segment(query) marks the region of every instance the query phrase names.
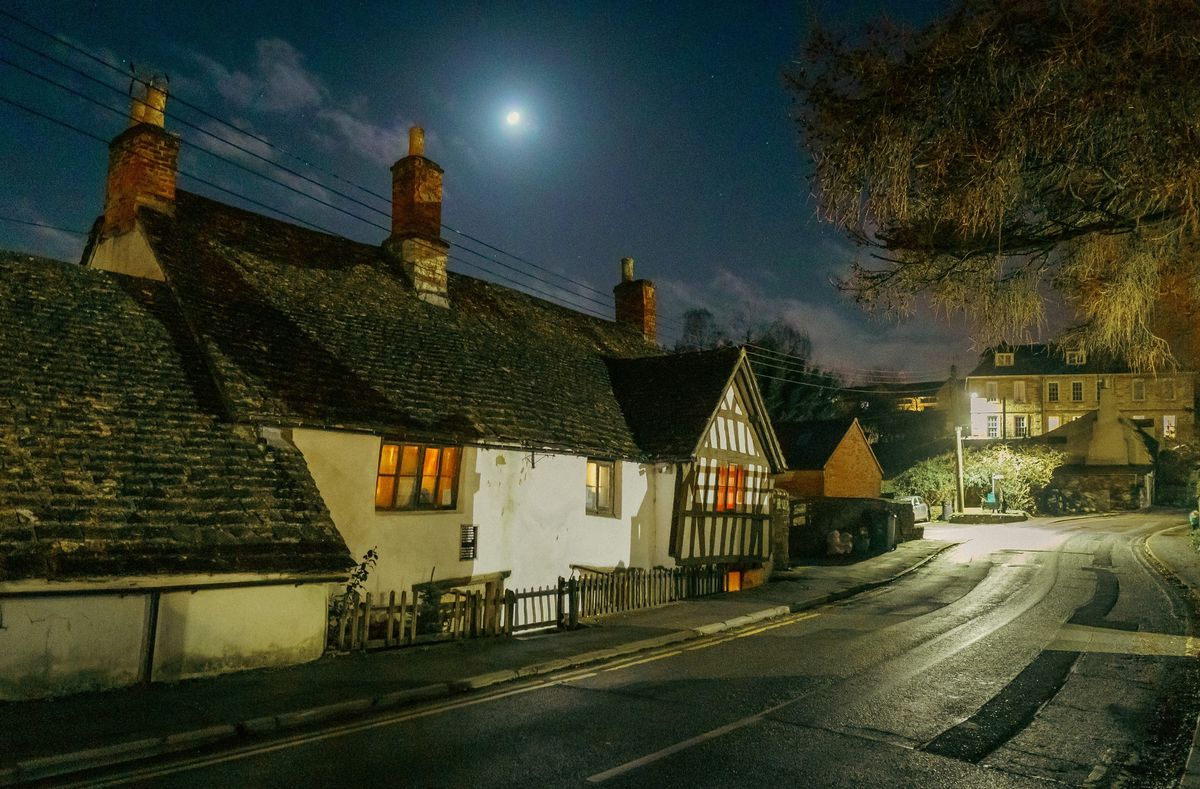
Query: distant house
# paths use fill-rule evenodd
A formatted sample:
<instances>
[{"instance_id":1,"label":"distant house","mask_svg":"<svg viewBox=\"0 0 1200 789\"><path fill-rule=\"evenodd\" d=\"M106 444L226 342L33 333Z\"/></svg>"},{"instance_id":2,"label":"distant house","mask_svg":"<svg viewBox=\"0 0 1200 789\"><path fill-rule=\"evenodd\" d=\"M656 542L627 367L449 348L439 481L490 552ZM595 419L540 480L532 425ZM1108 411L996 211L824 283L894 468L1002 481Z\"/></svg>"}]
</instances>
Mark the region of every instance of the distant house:
<instances>
[{"instance_id":1,"label":"distant house","mask_svg":"<svg viewBox=\"0 0 1200 789\"><path fill-rule=\"evenodd\" d=\"M551 584L576 568L718 564L738 573L768 567L771 555L769 490L784 460L744 352L731 348L669 357L656 343L655 286L634 278L632 259L622 261L613 321L580 314L514 290L447 271L448 243L441 238L442 169L424 156L421 130L413 129L409 154L394 165L392 234L379 246L345 240L175 189L177 138L162 127L166 94L153 85L111 147L106 201L79 266L27 259L0 261L0 459L6 475L0 483L0 699L306 660L320 655L328 596L360 556L378 551L365 591L440 594L446 590ZM103 631L105 648L90 658L91 636Z\"/></svg>"},{"instance_id":2,"label":"distant house","mask_svg":"<svg viewBox=\"0 0 1200 789\"><path fill-rule=\"evenodd\" d=\"M1195 434L1194 395L1194 373L1190 371L1162 372L1156 375L1133 373L1125 363L1056 345L1038 344L994 347L982 353L979 364L965 380L970 402L971 438L982 439L1004 439L1023 438L1048 433L1097 409L1102 391L1111 391L1116 410L1125 418L1141 426L1166 447L1191 441Z\"/></svg>"},{"instance_id":3,"label":"distant house","mask_svg":"<svg viewBox=\"0 0 1200 789\"><path fill-rule=\"evenodd\" d=\"M784 455L787 470L776 476L776 484L793 495L807 497L876 498L880 496L883 472L857 419L837 419L800 423L787 423L775 426Z\"/></svg>"},{"instance_id":4,"label":"distant house","mask_svg":"<svg viewBox=\"0 0 1200 789\"><path fill-rule=\"evenodd\" d=\"M943 390L947 382L943 379L938 381L881 383L854 387L855 391L844 394L844 398L853 402L847 404L855 411L854 403L866 399L887 404L897 410L921 413L929 409L939 408Z\"/></svg>"},{"instance_id":5,"label":"distant house","mask_svg":"<svg viewBox=\"0 0 1200 789\"><path fill-rule=\"evenodd\" d=\"M1045 444L1066 454L1066 462L1055 471L1054 477L1045 494L1047 509L1054 512L1132 509L1149 505L1153 497L1155 440L1116 410L1114 392L1107 389L1101 391L1097 409L1056 429L1030 440Z\"/></svg>"}]
</instances>

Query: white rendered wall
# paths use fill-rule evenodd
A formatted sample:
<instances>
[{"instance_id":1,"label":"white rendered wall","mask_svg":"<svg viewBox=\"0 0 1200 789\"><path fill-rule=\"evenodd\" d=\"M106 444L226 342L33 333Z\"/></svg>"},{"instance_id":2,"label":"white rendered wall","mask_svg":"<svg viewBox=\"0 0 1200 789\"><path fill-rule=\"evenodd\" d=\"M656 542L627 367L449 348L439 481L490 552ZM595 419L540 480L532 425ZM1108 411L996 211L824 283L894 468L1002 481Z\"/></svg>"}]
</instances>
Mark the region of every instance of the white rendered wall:
<instances>
[{"instance_id":1,"label":"white rendered wall","mask_svg":"<svg viewBox=\"0 0 1200 789\"><path fill-rule=\"evenodd\" d=\"M0 700L27 699L136 684L144 653L149 593L6 598L0 601ZM296 586L291 584L161 593L153 678L159 682L268 666L289 665L319 658L323 651L329 585L317 583Z\"/></svg>"},{"instance_id":2,"label":"white rendered wall","mask_svg":"<svg viewBox=\"0 0 1200 789\"><path fill-rule=\"evenodd\" d=\"M160 602L153 678L157 681L169 681L246 669L297 664L320 658L324 650L330 585L306 584L301 586L277 585L163 593Z\"/></svg>"},{"instance_id":3,"label":"white rendered wall","mask_svg":"<svg viewBox=\"0 0 1200 789\"><path fill-rule=\"evenodd\" d=\"M539 453L532 459L527 451L463 448L457 506L454 511L376 511L373 500L380 443L378 436L296 429L291 438L302 453L337 526L356 559L375 546L379 559L366 588L375 594L412 589L413 584L510 572L507 588L547 585L568 574L572 564L594 566L649 566L673 563L667 554L674 483L673 467L617 461L617 515L595 516L585 513L586 457ZM478 559L459 560L460 525L478 525Z\"/></svg>"},{"instance_id":4,"label":"white rendered wall","mask_svg":"<svg viewBox=\"0 0 1200 789\"><path fill-rule=\"evenodd\" d=\"M137 682L145 617L145 596L106 596L10 598L0 602L0 700L16 700L128 685Z\"/></svg>"}]
</instances>

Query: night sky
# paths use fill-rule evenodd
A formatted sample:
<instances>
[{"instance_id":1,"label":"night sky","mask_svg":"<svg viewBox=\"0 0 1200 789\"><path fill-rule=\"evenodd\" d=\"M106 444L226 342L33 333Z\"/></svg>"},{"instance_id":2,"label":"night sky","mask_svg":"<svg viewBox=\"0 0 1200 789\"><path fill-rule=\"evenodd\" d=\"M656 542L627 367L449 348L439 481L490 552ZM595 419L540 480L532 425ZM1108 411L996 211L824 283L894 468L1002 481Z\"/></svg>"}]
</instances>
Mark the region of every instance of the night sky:
<instances>
[{"instance_id":1,"label":"night sky","mask_svg":"<svg viewBox=\"0 0 1200 789\"><path fill-rule=\"evenodd\" d=\"M704 306L736 329L781 317L811 333L818 363L849 374L878 368L908 372L914 380L946 375L952 362L969 369L975 356L962 325L923 312L901 324L873 321L836 292L829 280L845 269L857 252L818 219L805 177L807 160L789 115L791 100L780 76L797 51L812 14L842 28L882 12L920 24L937 3L883 3L878 0L800 3L338 3L314 10L309 3L259 3L253 13L226 3L117 2L7 2L2 7L116 65L170 76L169 112L327 185L324 189L278 170L272 177L370 220L364 223L200 153L193 142L262 171L264 164L168 117L167 128L184 136L180 168L349 238L378 244L386 234L388 203L355 188L389 195L389 165L406 152L409 125L426 128L428 156L446 169L443 222L554 274L445 232L447 240L471 246L513 269L454 248L451 270L504 282L504 276L611 317L611 293L623 255L637 259L637 275L657 282L662 340L673 345L684 309ZM102 143L0 102L0 216L85 232L101 208L107 151ZM1 57L121 110L120 116L0 62L0 94L109 140L124 127L129 79L8 19L0 19L0 32L104 82L103 86L0 38ZM82 254L83 236L0 220L0 246L75 261ZM241 135L179 102L187 101L274 144ZM241 201L182 176L179 187L234 203ZM382 215L337 195L335 190L383 211ZM289 153L345 180L306 168ZM505 121L511 110L522 114L516 126Z\"/></svg>"}]
</instances>

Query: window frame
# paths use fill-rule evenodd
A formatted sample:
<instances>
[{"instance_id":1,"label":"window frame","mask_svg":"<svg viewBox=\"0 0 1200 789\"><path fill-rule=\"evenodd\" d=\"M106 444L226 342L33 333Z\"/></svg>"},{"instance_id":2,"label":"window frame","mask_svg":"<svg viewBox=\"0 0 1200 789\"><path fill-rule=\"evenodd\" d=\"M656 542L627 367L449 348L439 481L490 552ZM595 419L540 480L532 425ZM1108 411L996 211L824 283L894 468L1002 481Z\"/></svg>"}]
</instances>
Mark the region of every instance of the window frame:
<instances>
[{"instance_id":1,"label":"window frame","mask_svg":"<svg viewBox=\"0 0 1200 789\"><path fill-rule=\"evenodd\" d=\"M1001 367L1014 366L1015 362L1015 354L1012 352L995 352L994 366Z\"/></svg>"},{"instance_id":2,"label":"window frame","mask_svg":"<svg viewBox=\"0 0 1200 789\"><path fill-rule=\"evenodd\" d=\"M1071 402L1076 403L1083 402L1084 400L1083 381L1071 381ZM1075 395L1078 391L1078 396Z\"/></svg>"},{"instance_id":3,"label":"window frame","mask_svg":"<svg viewBox=\"0 0 1200 789\"><path fill-rule=\"evenodd\" d=\"M1131 400L1135 402L1144 402L1146 399L1146 388L1144 379L1133 379L1131 382Z\"/></svg>"},{"instance_id":4,"label":"window frame","mask_svg":"<svg viewBox=\"0 0 1200 789\"><path fill-rule=\"evenodd\" d=\"M988 402L997 402L999 399L999 383L996 381L987 381L985 384L985 397Z\"/></svg>"},{"instance_id":5,"label":"window frame","mask_svg":"<svg viewBox=\"0 0 1200 789\"><path fill-rule=\"evenodd\" d=\"M1069 350L1065 352L1065 361L1068 366L1081 366L1086 364L1086 352L1082 350Z\"/></svg>"},{"instance_id":6,"label":"window frame","mask_svg":"<svg viewBox=\"0 0 1200 789\"><path fill-rule=\"evenodd\" d=\"M456 511L458 504L457 499L463 452L461 446L442 444L409 442L385 439L381 441L377 465L375 497L375 510L379 512L419 512ZM401 478L411 478L414 483L407 503L398 502ZM405 448L416 448L412 474L402 473L405 466ZM383 479L391 479L390 504L381 504L381 483ZM438 450L437 462L432 474L427 474L426 453L431 450ZM428 478L433 478L433 491L430 503L422 503L421 496ZM396 454L391 473L385 471L385 456L389 447L396 447ZM452 452L455 466L451 475L443 472L446 459ZM448 504L437 503L444 498L444 483L448 478L450 486L450 500Z\"/></svg>"},{"instance_id":7,"label":"window frame","mask_svg":"<svg viewBox=\"0 0 1200 789\"><path fill-rule=\"evenodd\" d=\"M1018 380L1013 382L1013 401L1019 403L1027 403L1027 391L1026 382L1023 380Z\"/></svg>"},{"instance_id":8,"label":"window frame","mask_svg":"<svg viewBox=\"0 0 1200 789\"><path fill-rule=\"evenodd\" d=\"M1000 433L999 424L999 415L992 414L987 415L986 424L986 438L998 438Z\"/></svg>"},{"instance_id":9,"label":"window frame","mask_svg":"<svg viewBox=\"0 0 1200 789\"><path fill-rule=\"evenodd\" d=\"M1060 402L1060 385L1058 381L1049 381L1047 384L1047 391L1046 395L1047 402Z\"/></svg>"},{"instance_id":10,"label":"window frame","mask_svg":"<svg viewBox=\"0 0 1200 789\"><path fill-rule=\"evenodd\" d=\"M1162 414L1162 430L1161 437L1164 439L1177 439L1178 433L1177 414Z\"/></svg>"},{"instance_id":11,"label":"window frame","mask_svg":"<svg viewBox=\"0 0 1200 789\"><path fill-rule=\"evenodd\" d=\"M1013 414L1014 426L1013 434L1015 438L1029 437L1029 421L1027 415L1021 414Z\"/></svg>"},{"instance_id":12,"label":"window frame","mask_svg":"<svg viewBox=\"0 0 1200 789\"><path fill-rule=\"evenodd\" d=\"M715 469L716 481L713 487L714 494L712 511L719 513L729 513L744 512L748 493L747 485L748 477L746 464L742 463L729 462L718 464Z\"/></svg>"},{"instance_id":13,"label":"window frame","mask_svg":"<svg viewBox=\"0 0 1200 789\"><path fill-rule=\"evenodd\" d=\"M587 458L585 468L585 513L589 515L608 517L616 517L616 490L617 468L615 460L596 458ZM608 468L607 505L601 502L601 493L603 489L599 472L601 468ZM592 508L590 493L594 486L596 490L596 506ZM596 486L592 485L592 469L596 468Z\"/></svg>"}]
</instances>

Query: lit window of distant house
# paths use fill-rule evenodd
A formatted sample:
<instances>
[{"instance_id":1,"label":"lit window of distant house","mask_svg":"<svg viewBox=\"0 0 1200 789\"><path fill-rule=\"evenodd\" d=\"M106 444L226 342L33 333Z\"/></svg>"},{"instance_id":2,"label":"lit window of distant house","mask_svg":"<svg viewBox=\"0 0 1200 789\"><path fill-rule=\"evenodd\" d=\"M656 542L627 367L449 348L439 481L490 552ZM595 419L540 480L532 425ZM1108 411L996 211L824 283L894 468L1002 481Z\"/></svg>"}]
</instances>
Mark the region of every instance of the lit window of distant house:
<instances>
[{"instance_id":1,"label":"lit window of distant house","mask_svg":"<svg viewBox=\"0 0 1200 789\"><path fill-rule=\"evenodd\" d=\"M987 418L987 438L995 438L999 436L999 423L998 416L994 415L989 415Z\"/></svg>"},{"instance_id":2,"label":"lit window of distant house","mask_svg":"<svg viewBox=\"0 0 1200 789\"><path fill-rule=\"evenodd\" d=\"M588 514L603 515L612 515L614 511L614 488L613 483L615 462L611 461L588 459L587 464L586 495L586 510Z\"/></svg>"},{"instance_id":3,"label":"lit window of distant house","mask_svg":"<svg viewBox=\"0 0 1200 789\"><path fill-rule=\"evenodd\" d=\"M1071 383L1071 400L1075 402L1083 402L1083 383L1080 381L1076 381Z\"/></svg>"},{"instance_id":4,"label":"lit window of distant house","mask_svg":"<svg viewBox=\"0 0 1200 789\"><path fill-rule=\"evenodd\" d=\"M1056 382L1047 382L1047 402L1059 402L1059 384Z\"/></svg>"},{"instance_id":5,"label":"lit window of distant house","mask_svg":"<svg viewBox=\"0 0 1200 789\"><path fill-rule=\"evenodd\" d=\"M1027 417L1023 415L1014 415L1014 437L1024 437L1028 435L1027 426Z\"/></svg>"},{"instance_id":6,"label":"lit window of distant house","mask_svg":"<svg viewBox=\"0 0 1200 789\"><path fill-rule=\"evenodd\" d=\"M989 401L995 401L999 399L998 388L998 383L994 381L990 381L985 383L986 395L986 399Z\"/></svg>"},{"instance_id":7,"label":"lit window of distant house","mask_svg":"<svg viewBox=\"0 0 1200 789\"><path fill-rule=\"evenodd\" d=\"M1014 353L1010 352L997 352L995 355L995 366L999 367L1006 366L1013 366L1014 362Z\"/></svg>"},{"instance_id":8,"label":"lit window of distant house","mask_svg":"<svg viewBox=\"0 0 1200 789\"><path fill-rule=\"evenodd\" d=\"M375 499L375 508L389 510L452 509L456 506L458 472L460 450L456 448L417 444L385 443L381 447L377 476Z\"/></svg>"},{"instance_id":9,"label":"lit window of distant house","mask_svg":"<svg viewBox=\"0 0 1200 789\"><path fill-rule=\"evenodd\" d=\"M1168 400L1174 400L1176 396L1175 391L1175 383L1173 379L1169 378L1162 379L1161 388L1162 398Z\"/></svg>"},{"instance_id":10,"label":"lit window of distant house","mask_svg":"<svg viewBox=\"0 0 1200 789\"><path fill-rule=\"evenodd\" d=\"M1176 438L1177 430L1176 415L1170 414L1163 415L1162 436L1165 439L1172 439Z\"/></svg>"},{"instance_id":11,"label":"lit window of distant house","mask_svg":"<svg viewBox=\"0 0 1200 789\"><path fill-rule=\"evenodd\" d=\"M1059 416L1048 416L1046 424L1047 426L1047 431L1053 430L1058 428L1061 424L1061 420Z\"/></svg>"},{"instance_id":12,"label":"lit window of distant house","mask_svg":"<svg viewBox=\"0 0 1200 789\"><path fill-rule=\"evenodd\" d=\"M717 485L714 506L715 511L722 512L740 510L745 498L746 481L745 468L738 464L726 464L717 468Z\"/></svg>"},{"instance_id":13,"label":"lit window of distant house","mask_svg":"<svg viewBox=\"0 0 1200 789\"><path fill-rule=\"evenodd\" d=\"M1026 381L1015 381L1013 384L1014 400L1019 403L1023 403L1026 402Z\"/></svg>"},{"instance_id":14,"label":"lit window of distant house","mask_svg":"<svg viewBox=\"0 0 1200 789\"><path fill-rule=\"evenodd\" d=\"M1074 351L1067 351L1065 355L1067 364L1073 366L1080 366L1086 364L1086 352L1079 350Z\"/></svg>"},{"instance_id":15,"label":"lit window of distant house","mask_svg":"<svg viewBox=\"0 0 1200 789\"><path fill-rule=\"evenodd\" d=\"M1145 381L1141 379L1134 379L1132 382L1132 400L1137 401L1145 401Z\"/></svg>"}]
</instances>

